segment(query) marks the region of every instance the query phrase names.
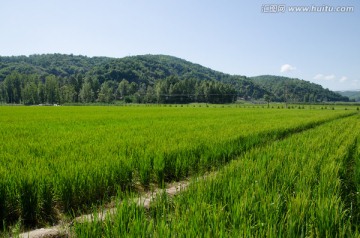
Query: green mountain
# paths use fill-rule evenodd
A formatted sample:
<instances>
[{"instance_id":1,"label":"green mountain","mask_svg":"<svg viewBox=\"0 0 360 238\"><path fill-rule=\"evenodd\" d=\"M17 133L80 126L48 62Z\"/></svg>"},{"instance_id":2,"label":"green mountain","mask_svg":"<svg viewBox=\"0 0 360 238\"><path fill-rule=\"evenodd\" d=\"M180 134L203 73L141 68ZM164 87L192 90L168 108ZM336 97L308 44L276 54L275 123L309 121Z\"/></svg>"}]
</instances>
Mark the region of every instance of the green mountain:
<instances>
[{"instance_id":1,"label":"green mountain","mask_svg":"<svg viewBox=\"0 0 360 238\"><path fill-rule=\"evenodd\" d=\"M100 80L102 82L109 80L114 80L118 82L123 79L125 79L130 82L141 83L148 85L154 85L159 80L164 80L170 77L174 77L180 80L189 79L204 81L215 81L225 83L231 85L236 90L237 96L249 99L251 98L258 99L262 98L267 92L263 89L257 86L245 76L231 75L216 71L211 69L176 57L163 55L144 55L140 56L135 56L116 59L107 64L94 68L90 73L90 75L96 75Z\"/></svg>"},{"instance_id":2,"label":"green mountain","mask_svg":"<svg viewBox=\"0 0 360 238\"><path fill-rule=\"evenodd\" d=\"M284 86L281 82L287 82L287 98L293 101L302 101L345 100L348 99L325 89L318 85L300 80L271 76L261 76L253 78L242 76L225 74L179 58L163 55L144 55L120 58L92 57L57 54L47 54L43 55L0 57L0 102L32 104L45 103L98 102L112 102L116 100L124 100L128 102L149 103L185 103L194 102L227 103L233 102L238 98L249 100L262 99L267 95L271 95L274 101L285 101Z\"/></svg>"},{"instance_id":3,"label":"green mountain","mask_svg":"<svg viewBox=\"0 0 360 238\"><path fill-rule=\"evenodd\" d=\"M42 55L18 56L2 57L0 55L0 81L3 81L7 75L16 72L22 74L36 74L40 76L53 75L60 77L67 77L78 74L84 74L91 70L93 67L105 64L113 60L112 58L102 57L94 57L92 58L84 56L80 56L57 54L44 54Z\"/></svg>"},{"instance_id":4,"label":"green mountain","mask_svg":"<svg viewBox=\"0 0 360 238\"><path fill-rule=\"evenodd\" d=\"M231 76L175 57L162 55L148 55L128 57L118 59L102 57L88 58L90 57L56 54L49 54L45 55L38 55L11 57L0 57L0 100L9 103L23 103L32 104L36 103L91 102L98 101L107 102L119 99L136 102L184 103L193 102L228 103L234 101L239 97L259 99L267 92L243 76Z\"/></svg>"},{"instance_id":5,"label":"green mountain","mask_svg":"<svg viewBox=\"0 0 360 238\"><path fill-rule=\"evenodd\" d=\"M356 90L358 91L335 91L339 94L345 97L348 97L350 100L358 102L360 101L360 90Z\"/></svg>"},{"instance_id":6,"label":"green mountain","mask_svg":"<svg viewBox=\"0 0 360 238\"><path fill-rule=\"evenodd\" d=\"M313 102L336 101L349 101L349 98L343 96L338 93L325 89L320 85L303 80L292 78L278 76L265 75L261 76L253 77L250 79L257 85L261 87L271 93L272 100L275 101L302 102Z\"/></svg>"}]
</instances>

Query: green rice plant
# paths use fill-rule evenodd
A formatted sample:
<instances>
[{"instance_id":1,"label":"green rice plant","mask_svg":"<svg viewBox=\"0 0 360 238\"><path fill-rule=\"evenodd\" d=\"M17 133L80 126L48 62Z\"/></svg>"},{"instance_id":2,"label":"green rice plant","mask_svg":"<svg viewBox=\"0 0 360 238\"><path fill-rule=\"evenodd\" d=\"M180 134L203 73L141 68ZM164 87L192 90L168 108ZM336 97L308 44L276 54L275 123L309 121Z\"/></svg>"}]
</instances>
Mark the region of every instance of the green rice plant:
<instances>
[{"instance_id":1,"label":"green rice plant","mask_svg":"<svg viewBox=\"0 0 360 238\"><path fill-rule=\"evenodd\" d=\"M352 201L351 199L352 204L351 208L355 208L351 210L351 213L352 219L355 224L359 224L360 220L360 136L357 137L357 142L355 145L352 157L353 161L352 168L351 167L353 174L353 182L354 188L352 192Z\"/></svg>"},{"instance_id":2,"label":"green rice plant","mask_svg":"<svg viewBox=\"0 0 360 238\"><path fill-rule=\"evenodd\" d=\"M162 187L164 186L165 178L165 161L163 156L161 156L157 155L154 159L154 171L156 176L156 180L158 184Z\"/></svg>"},{"instance_id":3,"label":"green rice plant","mask_svg":"<svg viewBox=\"0 0 360 238\"><path fill-rule=\"evenodd\" d=\"M41 213L40 217L42 217L44 221L47 221L52 222L56 221L56 216L57 216L55 208L55 202L54 189L49 181L45 179L41 185L40 191L41 191L40 197L41 207Z\"/></svg>"},{"instance_id":4,"label":"green rice plant","mask_svg":"<svg viewBox=\"0 0 360 238\"><path fill-rule=\"evenodd\" d=\"M6 186L4 182L0 180L0 219L1 223L0 225L0 229L3 229L5 224L4 224L6 220L7 216L6 198Z\"/></svg>"},{"instance_id":5,"label":"green rice plant","mask_svg":"<svg viewBox=\"0 0 360 238\"><path fill-rule=\"evenodd\" d=\"M38 181L37 181L30 177L30 178L23 177L23 180L20 181L19 188L20 199L21 218L22 218L25 225L30 227L36 225L40 216L40 191Z\"/></svg>"},{"instance_id":6,"label":"green rice plant","mask_svg":"<svg viewBox=\"0 0 360 238\"><path fill-rule=\"evenodd\" d=\"M145 188L149 187L151 179L152 163L153 162L152 158L148 156L144 156L142 159L138 159L139 165L139 176L140 182Z\"/></svg>"},{"instance_id":7,"label":"green rice plant","mask_svg":"<svg viewBox=\"0 0 360 238\"><path fill-rule=\"evenodd\" d=\"M159 107L155 106L137 107L132 106L120 107L87 106L78 107L0 107L0 195L5 191L0 200L0 207L4 207L1 215L3 221L10 225L26 214L26 221L39 223L54 222L60 213L79 213L110 199L114 195L126 191L139 182L145 187L156 181L161 187L163 182L182 179L189 176L203 173L210 170L217 169L254 147L267 144L295 133L315 127L323 123L353 114L352 110L324 111L317 110L279 111L274 112L270 109L221 107ZM28 211L25 206L33 206Z\"/></svg>"},{"instance_id":8,"label":"green rice plant","mask_svg":"<svg viewBox=\"0 0 360 238\"><path fill-rule=\"evenodd\" d=\"M161 194L148 211L140 207L134 207L131 201L126 207L118 206L122 220L112 219L95 224L75 224L75 228L91 233L93 228L96 235L99 229L107 229L106 237L112 237L121 236L126 229L126 236L165 237L286 237L347 237L358 236L358 222L352 219L350 207L342 192L346 184L342 178L354 176L348 168L349 157L358 159L358 153L357 132L360 128L359 117L355 116L329 122L306 131L269 143L263 147L251 148L237 160L233 161L215 174L204 179L193 180L188 189L174 198ZM143 233L137 228L141 225L148 233ZM78 238L82 236L74 231ZM355 148L356 153L351 152Z\"/></svg>"}]
</instances>

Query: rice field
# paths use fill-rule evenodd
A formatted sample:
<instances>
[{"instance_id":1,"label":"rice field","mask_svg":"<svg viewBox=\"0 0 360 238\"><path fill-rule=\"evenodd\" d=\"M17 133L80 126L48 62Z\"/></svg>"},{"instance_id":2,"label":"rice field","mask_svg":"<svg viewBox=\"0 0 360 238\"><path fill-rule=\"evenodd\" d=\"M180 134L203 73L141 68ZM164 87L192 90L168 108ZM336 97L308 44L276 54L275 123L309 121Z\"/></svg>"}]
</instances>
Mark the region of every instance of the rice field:
<instances>
[{"instance_id":1,"label":"rice field","mask_svg":"<svg viewBox=\"0 0 360 238\"><path fill-rule=\"evenodd\" d=\"M115 237L122 232L138 235L145 230L140 228L143 221L147 227L145 236L172 236L189 225L189 236L201 232L207 236L255 235L259 234L300 234L297 228L284 228L288 223L301 228L303 234L326 234L311 227L315 224L304 222L316 218L322 200L312 204L314 197L321 199L329 187L334 194L326 204L336 207L329 212L339 213L335 231L340 235L351 233L354 218L349 218L349 208L341 190L343 181L347 181L350 170L352 174L349 186L353 192L360 179L360 173L355 158L359 153L359 146L356 142L359 118L356 110L286 109L277 108L201 107L183 106L179 107L149 106L114 107L98 106L70 107L0 107L0 219L4 228L19 221L24 227L35 227L58 222L64 213L74 215L90 210L94 206L110 200L114 196L125 200L129 193L139 187L147 189L153 186L163 186L167 182L180 180L191 176L195 177L209 171L219 171L218 175L193 185L189 190L174 200L164 197L148 211L125 202L118 210L125 222L116 220L111 228L107 222L75 226L79 237L106 231L109 237ZM306 216L302 221L289 221L296 218L286 216L291 195L296 186L300 171L298 165L309 166L309 176L314 185L308 187L308 193L301 191L296 199L307 198L306 204L293 209L314 210L310 218ZM271 200L280 210L275 213L260 199ZM257 190L249 191L250 181L258 181ZM327 182L319 193L312 191L321 189L315 185L320 181ZM271 220L260 221L264 214L272 214ZM357 196L349 196L351 201L357 201ZM195 219L206 218L202 224ZM199 197L202 192L209 200ZM323 173L325 178L315 177ZM250 217L247 224L243 219ZM324 175L332 175L331 180ZM350 160L351 168L346 167ZM286 202L279 201L286 197Z\"/></svg>"},{"instance_id":2,"label":"rice field","mask_svg":"<svg viewBox=\"0 0 360 238\"><path fill-rule=\"evenodd\" d=\"M96 220L92 222L75 224L73 231L76 237L241 237L359 237L359 197L359 140L360 117L356 116L328 122L313 129L289 136L283 140L276 141L260 148L253 148L218 171L215 175L192 181L189 188L173 198L164 193L147 209L125 200L118 205L116 214L108 217L105 221Z\"/></svg>"}]
</instances>

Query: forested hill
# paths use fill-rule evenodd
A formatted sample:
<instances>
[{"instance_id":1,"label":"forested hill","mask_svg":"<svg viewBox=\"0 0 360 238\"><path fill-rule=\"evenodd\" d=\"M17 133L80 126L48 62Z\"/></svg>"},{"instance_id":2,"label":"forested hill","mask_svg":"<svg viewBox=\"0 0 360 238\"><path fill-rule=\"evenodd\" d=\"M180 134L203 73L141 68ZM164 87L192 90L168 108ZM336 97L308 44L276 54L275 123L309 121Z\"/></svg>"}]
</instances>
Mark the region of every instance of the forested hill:
<instances>
[{"instance_id":1,"label":"forested hill","mask_svg":"<svg viewBox=\"0 0 360 238\"><path fill-rule=\"evenodd\" d=\"M124 100L128 102L149 103L185 103L194 102L227 103L233 102L239 97L250 99L261 99L267 92L243 76L231 76L175 57L162 55L148 55L128 57L119 59L102 57L91 58L83 56L52 54L40 55L10 57L0 57L0 101L10 103L23 103L27 104L50 103L89 102L111 102L115 100Z\"/></svg>"},{"instance_id":2,"label":"forested hill","mask_svg":"<svg viewBox=\"0 0 360 238\"><path fill-rule=\"evenodd\" d=\"M233 102L240 97L248 100L254 100L261 99L268 95L275 100L284 100L280 92L264 83L260 83L260 77L256 79L222 73L175 57L163 55L145 55L120 58L92 57L56 54L41 55L0 57L0 102L32 104L45 103L97 102L112 102L116 100L123 100L127 102L150 103L185 103L194 102L227 103ZM319 90L315 90L317 99L323 100L324 91L320 86ZM303 101L304 97L292 97L293 100ZM299 88L300 91L309 90L308 84L306 89ZM337 97L327 97L329 101ZM328 94L332 92L325 90Z\"/></svg>"},{"instance_id":3,"label":"forested hill","mask_svg":"<svg viewBox=\"0 0 360 238\"><path fill-rule=\"evenodd\" d=\"M53 75L59 77L68 77L79 74L85 74L95 67L106 64L114 60L113 58L101 57L94 57L92 58L84 56L80 56L57 54L45 54L41 55L20 56L2 57L0 55L0 81L4 80L6 76L15 72L22 74L35 74L41 77L44 77L48 75Z\"/></svg>"},{"instance_id":4,"label":"forested hill","mask_svg":"<svg viewBox=\"0 0 360 238\"><path fill-rule=\"evenodd\" d=\"M261 87L271 93L271 97L273 101L279 101L300 102L313 102L336 101L349 101L349 98L324 88L320 85L303 80L292 78L278 76L264 75L262 76L252 77L251 80L257 85Z\"/></svg>"},{"instance_id":5,"label":"forested hill","mask_svg":"<svg viewBox=\"0 0 360 238\"><path fill-rule=\"evenodd\" d=\"M351 100L356 102L360 102L360 90L357 90L353 91L338 91L336 92L343 96L347 97Z\"/></svg>"}]
</instances>

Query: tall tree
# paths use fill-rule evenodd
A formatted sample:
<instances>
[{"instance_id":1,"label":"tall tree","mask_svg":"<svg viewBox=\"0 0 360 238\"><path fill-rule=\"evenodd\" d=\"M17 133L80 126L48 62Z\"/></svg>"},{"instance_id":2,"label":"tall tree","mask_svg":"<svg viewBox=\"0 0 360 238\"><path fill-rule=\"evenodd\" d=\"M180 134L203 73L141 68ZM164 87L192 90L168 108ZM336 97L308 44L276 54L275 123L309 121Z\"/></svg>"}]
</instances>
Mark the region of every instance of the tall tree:
<instances>
[{"instance_id":1,"label":"tall tree","mask_svg":"<svg viewBox=\"0 0 360 238\"><path fill-rule=\"evenodd\" d=\"M155 85L155 94L157 103L164 103L166 102L167 86L165 79L164 81L157 81Z\"/></svg>"},{"instance_id":2,"label":"tall tree","mask_svg":"<svg viewBox=\"0 0 360 238\"><path fill-rule=\"evenodd\" d=\"M112 86L110 81L105 81L101 86L100 91L98 95L98 101L100 102L109 103L114 101L114 90Z\"/></svg>"},{"instance_id":3,"label":"tall tree","mask_svg":"<svg viewBox=\"0 0 360 238\"><path fill-rule=\"evenodd\" d=\"M7 96L7 102L10 103L20 103L21 101L21 79L23 76L18 73L12 73L5 78L4 83L5 88Z\"/></svg>"},{"instance_id":4,"label":"tall tree","mask_svg":"<svg viewBox=\"0 0 360 238\"><path fill-rule=\"evenodd\" d=\"M36 82L34 81L28 81L25 85L22 91L22 96L24 104L28 104L30 105L37 104L40 102L38 92L38 87Z\"/></svg>"},{"instance_id":5,"label":"tall tree","mask_svg":"<svg viewBox=\"0 0 360 238\"><path fill-rule=\"evenodd\" d=\"M69 84L66 84L61 87L60 87L59 91L60 97L60 103L71 103L76 101L76 92L74 86Z\"/></svg>"},{"instance_id":6,"label":"tall tree","mask_svg":"<svg viewBox=\"0 0 360 238\"><path fill-rule=\"evenodd\" d=\"M81 102L88 103L93 102L94 100L94 93L92 89L91 83L89 81L85 81L85 83L83 84L79 94L79 96L81 100Z\"/></svg>"},{"instance_id":7,"label":"tall tree","mask_svg":"<svg viewBox=\"0 0 360 238\"><path fill-rule=\"evenodd\" d=\"M0 102L4 103L7 102L7 95L4 83L2 82L0 82Z\"/></svg>"},{"instance_id":8,"label":"tall tree","mask_svg":"<svg viewBox=\"0 0 360 238\"><path fill-rule=\"evenodd\" d=\"M83 85L84 80L84 76L80 74L72 76L68 79L69 83L74 89L75 91L75 102L76 102L80 101L79 94L80 96L80 91Z\"/></svg>"},{"instance_id":9,"label":"tall tree","mask_svg":"<svg viewBox=\"0 0 360 238\"><path fill-rule=\"evenodd\" d=\"M152 86L148 85L147 88L145 98L145 102L148 103L152 103L156 102L156 97L154 88Z\"/></svg>"},{"instance_id":10,"label":"tall tree","mask_svg":"<svg viewBox=\"0 0 360 238\"><path fill-rule=\"evenodd\" d=\"M43 83L39 83L38 88L38 95L40 103L44 103L46 102L45 91L45 85Z\"/></svg>"},{"instance_id":11,"label":"tall tree","mask_svg":"<svg viewBox=\"0 0 360 238\"><path fill-rule=\"evenodd\" d=\"M130 86L129 82L125 79L123 79L119 84L118 86L117 93L121 99L122 98L123 98L129 94Z\"/></svg>"},{"instance_id":12,"label":"tall tree","mask_svg":"<svg viewBox=\"0 0 360 238\"><path fill-rule=\"evenodd\" d=\"M47 76L45 80L45 96L46 102L51 104L55 103L59 103L59 86L57 80L55 76Z\"/></svg>"},{"instance_id":13,"label":"tall tree","mask_svg":"<svg viewBox=\"0 0 360 238\"><path fill-rule=\"evenodd\" d=\"M135 94L139 89L139 85L137 83L133 82L131 82L129 86L129 89L128 94L131 95Z\"/></svg>"},{"instance_id":14,"label":"tall tree","mask_svg":"<svg viewBox=\"0 0 360 238\"><path fill-rule=\"evenodd\" d=\"M266 94L264 96L264 100L267 102L268 106L267 106L269 109L269 104L271 100L271 99L270 95Z\"/></svg>"}]
</instances>

